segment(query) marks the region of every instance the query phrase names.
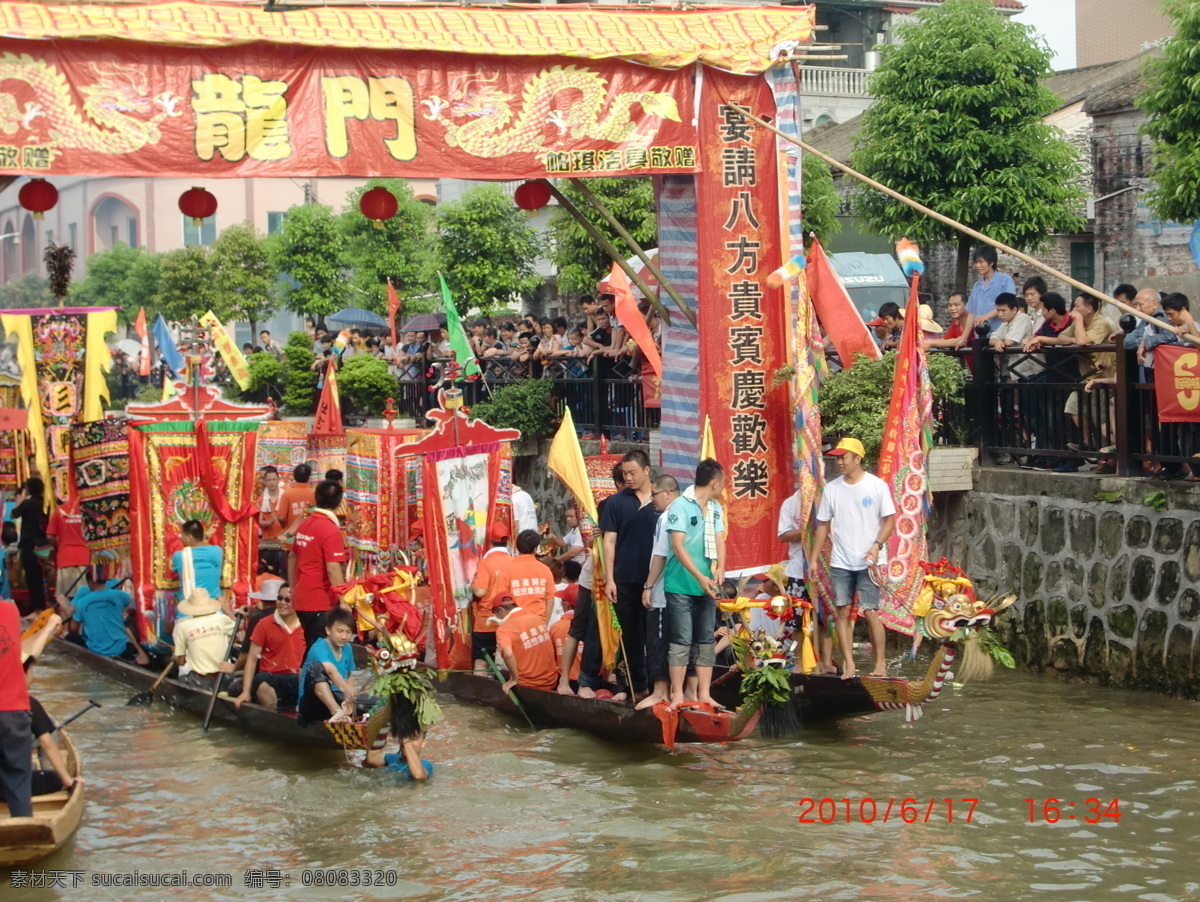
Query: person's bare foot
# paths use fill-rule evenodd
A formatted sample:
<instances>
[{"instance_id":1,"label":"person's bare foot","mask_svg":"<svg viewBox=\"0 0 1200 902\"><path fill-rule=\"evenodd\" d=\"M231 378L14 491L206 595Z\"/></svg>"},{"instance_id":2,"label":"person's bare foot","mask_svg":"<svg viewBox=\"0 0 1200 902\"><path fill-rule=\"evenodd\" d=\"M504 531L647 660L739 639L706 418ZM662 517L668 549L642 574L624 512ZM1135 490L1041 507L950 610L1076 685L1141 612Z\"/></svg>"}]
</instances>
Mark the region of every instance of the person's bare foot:
<instances>
[{"instance_id":1,"label":"person's bare foot","mask_svg":"<svg viewBox=\"0 0 1200 902\"><path fill-rule=\"evenodd\" d=\"M870 677L875 678L887 678L886 669L877 669L871 672Z\"/></svg>"},{"instance_id":2,"label":"person's bare foot","mask_svg":"<svg viewBox=\"0 0 1200 902\"><path fill-rule=\"evenodd\" d=\"M637 703L634 708L637 710L651 708L659 702L666 700L663 696L651 693Z\"/></svg>"},{"instance_id":3,"label":"person's bare foot","mask_svg":"<svg viewBox=\"0 0 1200 902\"><path fill-rule=\"evenodd\" d=\"M668 708L670 710L676 710L681 706L688 703L688 701L685 696L672 696Z\"/></svg>"},{"instance_id":4,"label":"person's bare foot","mask_svg":"<svg viewBox=\"0 0 1200 902\"><path fill-rule=\"evenodd\" d=\"M596 695L595 691L589 687L580 687L577 696L581 698L594 699Z\"/></svg>"},{"instance_id":5,"label":"person's bare foot","mask_svg":"<svg viewBox=\"0 0 1200 902\"><path fill-rule=\"evenodd\" d=\"M858 675L853 667L847 667L843 672L841 678L843 680L849 680L854 678Z\"/></svg>"},{"instance_id":6,"label":"person's bare foot","mask_svg":"<svg viewBox=\"0 0 1200 902\"><path fill-rule=\"evenodd\" d=\"M624 692L618 692L611 696L610 700L614 702L624 702L628 700L628 695Z\"/></svg>"},{"instance_id":7,"label":"person's bare foot","mask_svg":"<svg viewBox=\"0 0 1200 902\"><path fill-rule=\"evenodd\" d=\"M714 710L721 711L729 710L718 702L711 698L711 696L700 696L697 701L701 704L707 704L713 707Z\"/></svg>"},{"instance_id":8,"label":"person's bare foot","mask_svg":"<svg viewBox=\"0 0 1200 902\"><path fill-rule=\"evenodd\" d=\"M150 661L149 657L144 654L142 654L135 657L135 662L140 666L144 667L149 665Z\"/></svg>"},{"instance_id":9,"label":"person's bare foot","mask_svg":"<svg viewBox=\"0 0 1200 902\"><path fill-rule=\"evenodd\" d=\"M569 682L561 681L560 682L557 687L557 693L566 696L573 696L576 694L570 689ZM583 689L580 689L580 697L588 697L583 695Z\"/></svg>"}]
</instances>

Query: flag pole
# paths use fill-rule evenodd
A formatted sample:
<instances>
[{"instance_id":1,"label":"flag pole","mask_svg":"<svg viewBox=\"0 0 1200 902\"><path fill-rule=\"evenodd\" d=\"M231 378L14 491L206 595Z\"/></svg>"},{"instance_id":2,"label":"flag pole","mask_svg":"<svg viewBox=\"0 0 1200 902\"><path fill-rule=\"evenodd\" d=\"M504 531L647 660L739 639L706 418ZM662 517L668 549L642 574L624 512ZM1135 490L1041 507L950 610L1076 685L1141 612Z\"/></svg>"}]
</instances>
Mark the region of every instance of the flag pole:
<instances>
[{"instance_id":1,"label":"flag pole","mask_svg":"<svg viewBox=\"0 0 1200 902\"><path fill-rule=\"evenodd\" d=\"M936 211L861 173L832 157L816 149L802 140L783 132L762 118L739 106L741 115L850 176L937 221L1024 262L1039 270L1150 324L1162 328L1163 322L1132 307L1020 251ZM1181 335L1184 339L1200 346L1200 336L1189 334Z\"/></svg>"}]
</instances>

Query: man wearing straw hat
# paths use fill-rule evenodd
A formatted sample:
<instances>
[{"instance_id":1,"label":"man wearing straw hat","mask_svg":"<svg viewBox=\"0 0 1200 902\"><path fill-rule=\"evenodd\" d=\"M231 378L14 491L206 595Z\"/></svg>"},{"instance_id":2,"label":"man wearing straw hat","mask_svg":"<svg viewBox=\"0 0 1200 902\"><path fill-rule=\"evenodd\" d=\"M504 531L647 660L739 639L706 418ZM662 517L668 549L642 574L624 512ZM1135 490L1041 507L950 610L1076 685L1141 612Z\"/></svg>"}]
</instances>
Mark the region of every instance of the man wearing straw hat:
<instances>
[{"instance_id":1,"label":"man wearing straw hat","mask_svg":"<svg viewBox=\"0 0 1200 902\"><path fill-rule=\"evenodd\" d=\"M177 620L173 631L175 661L180 667L181 679L192 684L211 687L211 680L218 677L229 647L229 641L235 629L235 621L223 611L219 600L215 599L203 588L196 588L178 606L178 612L187 616Z\"/></svg>"}]
</instances>

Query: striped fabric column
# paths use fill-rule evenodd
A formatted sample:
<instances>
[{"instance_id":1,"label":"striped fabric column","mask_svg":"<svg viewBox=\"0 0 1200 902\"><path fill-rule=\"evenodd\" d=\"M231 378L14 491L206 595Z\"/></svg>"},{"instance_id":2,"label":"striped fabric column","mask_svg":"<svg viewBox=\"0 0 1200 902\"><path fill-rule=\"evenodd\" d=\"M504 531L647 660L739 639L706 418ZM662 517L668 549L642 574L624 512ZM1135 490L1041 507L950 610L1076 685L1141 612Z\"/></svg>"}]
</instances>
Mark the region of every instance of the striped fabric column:
<instances>
[{"instance_id":1,"label":"striped fabric column","mask_svg":"<svg viewBox=\"0 0 1200 902\"><path fill-rule=\"evenodd\" d=\"M699 339L697 330L680 314L672 309L672 325L664 327L661 428L662 442L662 468L665 473L691 482L694 476L700 442L699 401ZM687 304L697 310L697 220L695 182L691 175L666 175L655 179L658 212L659 266Z\"/></svg>"}]
</instances>

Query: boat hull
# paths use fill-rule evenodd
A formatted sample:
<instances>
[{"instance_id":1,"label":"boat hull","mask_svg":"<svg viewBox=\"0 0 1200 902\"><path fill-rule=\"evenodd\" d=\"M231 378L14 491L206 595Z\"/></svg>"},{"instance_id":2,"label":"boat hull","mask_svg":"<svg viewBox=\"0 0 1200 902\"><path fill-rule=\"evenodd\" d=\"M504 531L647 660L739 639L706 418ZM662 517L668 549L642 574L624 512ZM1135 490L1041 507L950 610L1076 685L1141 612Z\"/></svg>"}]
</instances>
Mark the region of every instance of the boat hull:
<instances>
[{"instance_id":1,"label":"boat hull","mask_svg":"<svg viewBox=\"0 0 1200 902\"><path fill-rule=\"evenodd\" d=\"M9 818L7 806L0 802L0 867L17 867L37 861L61 847L71 836L80 824L84 807L84 785L80 784L71 792L62 791L33 798L33 816L25 818ZM82 764L75 746L67 733L63 731L57 736L68 771L74 776L82 776Z\"/></svg>"},{"instance_id":2,"label":"boat hull","mask_svg":"<svg viewBox=\"0 0 1200 902\"><path fill-rule=\"evenodd\" d=\"M881 708L859 678L843 680L837 675L824 675L791 673L789 677L793 707L801 722L827 721L857 717L879 712ZM723 674L717 674L711 690L712 697L721 704L731 708L740 703L740 691L741 677L736 673L722 679ZM898 699L909 681L901 679L873 680L876 683L895 683Z\"/></svg>"}]
</instances>

